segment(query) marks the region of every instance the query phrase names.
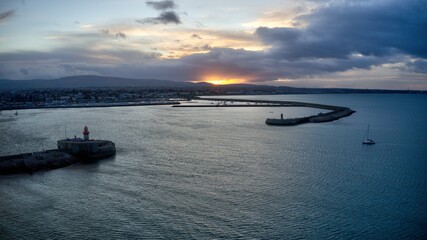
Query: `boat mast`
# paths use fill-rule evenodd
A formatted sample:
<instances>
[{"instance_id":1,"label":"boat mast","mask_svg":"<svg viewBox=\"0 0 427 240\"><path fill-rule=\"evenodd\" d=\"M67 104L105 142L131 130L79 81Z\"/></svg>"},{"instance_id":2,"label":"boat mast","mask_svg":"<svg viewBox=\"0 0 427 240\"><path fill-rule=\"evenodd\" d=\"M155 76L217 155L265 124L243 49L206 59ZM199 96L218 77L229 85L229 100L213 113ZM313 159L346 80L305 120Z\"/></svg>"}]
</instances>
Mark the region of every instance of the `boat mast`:
<instances>
[{"instance_id":1,"label":"boat mast","mask_svg":"<svg viewBox=\"0 0 427 240\"><path fill-rule=\"evenodd\" d=\"M368 123L367 132L367 139L369 139L369 133L370 125Z\"/></svg>"}]
</instances>

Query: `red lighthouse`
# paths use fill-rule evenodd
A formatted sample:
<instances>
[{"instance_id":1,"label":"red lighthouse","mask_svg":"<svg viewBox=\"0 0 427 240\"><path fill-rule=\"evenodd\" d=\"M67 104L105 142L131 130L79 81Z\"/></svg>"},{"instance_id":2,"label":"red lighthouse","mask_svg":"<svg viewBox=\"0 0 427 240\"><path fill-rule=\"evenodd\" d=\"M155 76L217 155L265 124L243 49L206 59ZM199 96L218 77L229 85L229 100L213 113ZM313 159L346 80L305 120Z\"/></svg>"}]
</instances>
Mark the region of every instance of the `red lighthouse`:
<instances>
[{"instance_id":1,"label":"red lighthouse","mask_svg":"<svg viewBox=\"0 0 427 240\"><path fill-rule=\"evenodd\" d=\"M89 131L87 126L85 126L84 129L83 133L84 137L84 140L88 141L89 139Z\"/></svg>"}]
</instances>

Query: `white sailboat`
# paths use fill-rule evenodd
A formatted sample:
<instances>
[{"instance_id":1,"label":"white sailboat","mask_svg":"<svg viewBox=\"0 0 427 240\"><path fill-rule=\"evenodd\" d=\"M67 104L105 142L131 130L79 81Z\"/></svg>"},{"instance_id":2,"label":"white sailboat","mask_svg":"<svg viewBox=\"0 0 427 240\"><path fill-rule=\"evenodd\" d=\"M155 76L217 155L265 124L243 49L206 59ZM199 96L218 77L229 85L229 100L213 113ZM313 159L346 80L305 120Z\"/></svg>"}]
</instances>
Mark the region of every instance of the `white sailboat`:
<instances>
[{"instance_id":1,"label":"white sailboat","mask_svg":"<svg viewBox=\"0 0 427 240\"><path fill-rule=\"evenodd\" d=\"M365 140L363 140L362 144L368 145L372 145L375 144L375 141L370 138L369 133L370 127L368 123L367 132L367 136Z\"/></svg>"}]
</instances>

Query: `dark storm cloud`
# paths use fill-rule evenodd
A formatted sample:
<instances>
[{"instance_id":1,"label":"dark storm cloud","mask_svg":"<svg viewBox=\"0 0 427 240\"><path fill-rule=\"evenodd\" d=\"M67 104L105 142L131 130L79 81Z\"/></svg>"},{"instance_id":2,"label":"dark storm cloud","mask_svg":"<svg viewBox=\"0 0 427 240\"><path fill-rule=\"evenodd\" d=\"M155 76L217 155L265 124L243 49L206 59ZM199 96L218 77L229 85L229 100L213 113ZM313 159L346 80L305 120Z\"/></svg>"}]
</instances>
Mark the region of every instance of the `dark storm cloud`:
<instances>
[{"instance_id":1,"label":"dark storm cloud","mask_svg":"<svg viewBox=\"0 0 427 240\"><path fill-rule=\"evenodd\" d=\"M147 1L146 4L151 7L161 12L158 17L152 18L146 18L138 20L135 21L142 24L167 24L171 23L180 24L182 23L178 13L177 13L171 9L176 9L177 5L173 2L175 1L166 0L164 1Z\"/></svg>"},{"instance_id":2,"label":"dark storm cloud","mask_svg":"<svg viewBox=\"0 0 427 240\"><path fill-rule=\"evenodd\" d=\"M160 15L158 17L154 18L146 18L138 20L135 21L142 24L167 24L171 23L180 24L182 23L179 16L176 12L172 11L167 11L160 13Z\"/></svg>"},{"instance_id":3,"label":"dark storm cloud","mask_svg":"<svg viewBox=\"0 0 427 240\"><path fill-rule=\"evenodd\" d=\"M173 2L175 1L166 0L164 1L148 1L146 2L147 6L151 7L157 10L163 11L164 10L173 9L177 7L177 5Z\"/></svg>"},{"instance_id":4,"label":"dark storm cloud","mask_svg":"<svg viewBox=\"0 0 427 240\"><path fill-rule=\"evenodd\" d=\"M272 46L271 53L274 57L291 60L302 58L346 58L354 53L366 56L383 56L392 55L399 52L423 58L427 57L427 16L427 2L422 0L409 0L405 1L386 1L362 3L349 3L331 4L320 8L307 15L300 16L296 19L307 24L306 28L258 28L256 32L263 42Z\"/></svg>"},{"instance_id":5,"label":"dark storm cloud","mask_svg":"<svg viewBox=\"0 0 427 240\"><path fill-rule=\"evenodd\" d=\"M13 16L14 14L14 10L9 10L5 12L0 12L0 22L4 21L9 18Z\"/></svg>"}]
</instances>

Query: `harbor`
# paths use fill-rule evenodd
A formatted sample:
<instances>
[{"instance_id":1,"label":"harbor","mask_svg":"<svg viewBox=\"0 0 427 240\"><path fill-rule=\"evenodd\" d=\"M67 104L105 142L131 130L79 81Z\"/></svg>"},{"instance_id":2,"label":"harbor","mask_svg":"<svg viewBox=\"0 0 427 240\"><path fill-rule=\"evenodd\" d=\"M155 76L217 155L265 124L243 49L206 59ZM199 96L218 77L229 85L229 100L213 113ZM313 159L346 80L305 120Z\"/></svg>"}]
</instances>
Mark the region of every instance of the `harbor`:
<instances>
[{"instance_id":1,"label":"harbor","mask_svg":"<svg viewBox=\"0 0 427 240\"><path fill-rule=\"evenodd\" d=\"M248 108L175 108L167 106L96 109L37 110L18 111L18 117L12 116L16 111L3 112L0 116L2 121L1 156L56 148L57 140L64 139L64 124L69 138L74 139L74 133L81 138L84 125L88 126L91 139L104 139L114 141L117 151L115 156L87 164L83 162L54 170L0 176L2 190L0 212L4 213L5 239L52 238L52 233L65 238L84 238L88 236L105 240L120 233L131 233L125 237L137 239L176 238L176 229L181 229L183 238L211 239L222 238L280 239L279 233L297 239L316 238L314 232L308 234L304 227L311 226L325 238L358 239L404 238L421 239L425 230L420 227L425 218L415 216L424 202L418 196L426 191L424 162L427 157L424 143L427 126L423 121L427 116L427 95L379 95L338 94L334 95L276 95L251 97L269 100L285 100L328 104L349 107L358 113L334 122L319 124L304 124L291 127L271 126L264 123L267 117L278 119L283 111L284 119L330 112L307 108L254 107ZM368 123L370 126L369 137L377 142L373 146L361 145L366 136ZM367 222L366 216L376 216L373 224ZM200 221L216 228L200 228ZM286 218L296 213L301 214L294 218ZM397 213L389 210L398 207Z\"/></svg>"},{"instance_id":2,"label":"harbor","mask_svg":"<svg viewBox=\"0 0 427 240\"><path fill-rule=\"evenodd\" d=\"M57 149L43 150L44 151L5 156L0 157L0 175L22 173L32 173L37 171L61 168L91 160L107 158L115 154L115 144L107 140L95 140L89 138L89 131L86 125L83 132L83 138L66 138L57 141ZM303 102L291 101L258 100L202 97L195 97L194 100L186 102L175 102L161 103L177 108L198 108L239 107L303 107L327 110L314 115L292 118L284 118L283 113L280 114L280 118L267 118L264 123L268 125L291 126L307 123L319 123L335 121L341 118L349 116L356 111L349 108L338 106ZM210 101L210 104L205 104L204 101ZM123 105L113 105L118 107ZM16 111L15 115L19 115Z\"/></svg>"}]
</instances>

